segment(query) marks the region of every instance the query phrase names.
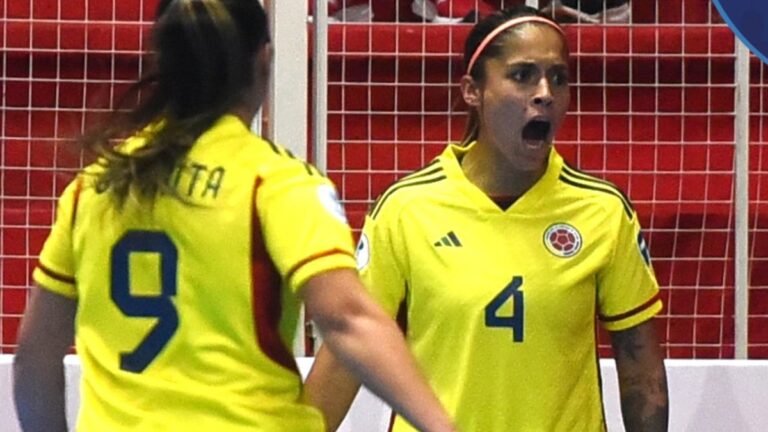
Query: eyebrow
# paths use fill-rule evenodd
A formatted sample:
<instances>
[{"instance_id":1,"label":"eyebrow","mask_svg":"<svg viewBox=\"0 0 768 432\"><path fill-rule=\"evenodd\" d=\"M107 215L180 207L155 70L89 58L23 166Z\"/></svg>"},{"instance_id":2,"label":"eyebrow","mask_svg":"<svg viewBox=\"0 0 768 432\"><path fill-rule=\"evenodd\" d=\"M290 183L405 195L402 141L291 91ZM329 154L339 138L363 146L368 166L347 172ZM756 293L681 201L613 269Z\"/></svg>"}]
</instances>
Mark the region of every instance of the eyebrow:
<instances>
[{"instance_id":1,"label":"eyebrow","mask_svg":"<svg viewBox=\"0 0 768 432\"><path fill-rule=\"evenodd\" d=\"M513 67L536 67L537 63L533 61L522 60L524 61L519 61L511 63L505 65L510 68ZM568 63L554 63L549 66L549 68L556 68L568 70L569 68Z\"/></svg>"}]
</instances>

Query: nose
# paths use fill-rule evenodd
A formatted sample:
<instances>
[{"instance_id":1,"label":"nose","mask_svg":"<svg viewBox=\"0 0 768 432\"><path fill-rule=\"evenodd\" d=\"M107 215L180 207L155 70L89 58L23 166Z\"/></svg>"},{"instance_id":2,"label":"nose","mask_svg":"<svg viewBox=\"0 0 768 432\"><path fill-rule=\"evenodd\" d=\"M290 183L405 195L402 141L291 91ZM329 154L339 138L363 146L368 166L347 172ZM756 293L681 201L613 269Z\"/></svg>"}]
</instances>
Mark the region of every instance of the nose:
<instances>
[{"instance_id":1,"label":"nose","mask_svg":"<svg viewBox=\"0 0 768 432\"><path fill-rule=\"evenodd\" d=\"M533 104L537 106L541 106L548 107L553 103L554 99L549 81L547 78L542 77L542 78L536 87L533 97Z\"/></svg>"}]
</instances>

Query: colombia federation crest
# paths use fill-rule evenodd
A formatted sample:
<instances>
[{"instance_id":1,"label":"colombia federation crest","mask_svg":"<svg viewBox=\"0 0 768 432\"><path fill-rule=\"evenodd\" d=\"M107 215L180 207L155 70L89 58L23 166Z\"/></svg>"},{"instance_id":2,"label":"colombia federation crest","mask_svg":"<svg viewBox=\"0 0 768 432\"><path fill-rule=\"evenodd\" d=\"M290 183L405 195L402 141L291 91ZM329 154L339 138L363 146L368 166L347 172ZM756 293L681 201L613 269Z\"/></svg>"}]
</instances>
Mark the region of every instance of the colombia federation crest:
<instances>
[{"instance_id":1,"label":"colombia federation crest","mask_svg":"<svg viewBox=\"0 0 768 432\"><path fill-rule=\"evenodd\" d=\"M577 229L571 225L566 223L556 223L548 227L544 232L543 241L545 246L549 252L556 256L564 258L571 257L580 251L582 244L582 239L581 235Z\"/></svg>"}]
</instances>

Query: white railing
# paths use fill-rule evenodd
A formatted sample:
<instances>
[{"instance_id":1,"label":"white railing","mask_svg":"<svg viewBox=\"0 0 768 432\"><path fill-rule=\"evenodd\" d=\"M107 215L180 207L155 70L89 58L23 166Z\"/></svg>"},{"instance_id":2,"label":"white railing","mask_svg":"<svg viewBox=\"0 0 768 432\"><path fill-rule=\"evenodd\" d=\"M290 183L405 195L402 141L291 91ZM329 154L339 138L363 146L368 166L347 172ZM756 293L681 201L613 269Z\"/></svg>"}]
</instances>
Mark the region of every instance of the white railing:
<instances>
[{"instance_id":1,"label":"white railing","mask_svg":"<svg viewBox=\"0 0 768 432\"><path fill-rule=\"evenodd\" d=\"M670 431L681 432L764 432L768 423L768 369L768 360L666 360L670 397ZM390 414L389 408L364 389L356 399L339 432L383 432L387 430ZM609 432L623 432L615 364L613 360L602 359L601 368L606 419ZM0 355L0 432L20 432L13 407L11 392L11 355ZM67 388L67 409L69 424L73 425L79 403L78 384L80 372L77 356L68 356L65 361ZM313 358L299 358L297 362L303 375L309 372Z\"/></svg>"}]
</instances>

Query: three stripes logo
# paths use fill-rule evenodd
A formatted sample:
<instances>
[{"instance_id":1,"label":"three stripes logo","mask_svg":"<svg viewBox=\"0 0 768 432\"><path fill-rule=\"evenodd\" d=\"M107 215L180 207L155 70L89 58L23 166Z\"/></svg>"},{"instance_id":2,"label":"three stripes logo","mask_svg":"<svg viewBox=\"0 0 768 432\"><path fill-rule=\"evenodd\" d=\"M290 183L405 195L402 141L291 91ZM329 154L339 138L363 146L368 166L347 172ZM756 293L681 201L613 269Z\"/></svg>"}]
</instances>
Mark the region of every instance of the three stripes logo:
<instances>
[{"instance_id":1,"label":"three stripes logo","mask_svg":"<svg viewBox=\"0 0 768 432\"><path fill-rule=\"evenodd\" d=\"M438 157L426 166L404 177L396 182L385 191L377 200L374 204L370 214L371 218L375 220L388 198L398 191L402 189L434 183L446 179L446 175L443 170Z\"/></svg>"},{"instance_id":2,"label":"three stripes logo","mask_svg":"<svg viewBox=\"0 0 768 432\"><path fill-rule=\"evenodd\" d=\"M461 242L457 236L453 231L450 231L439 240L432 244L436 247L461 247L463 246Z\"/></svg>"},{"instance_id":3,"label":"three stripes logo","mask_svg":"<svg viewBox=\"0 0 768 432\"><path fill-rule=\"evenodd\" d=\"M629 220L633 219L634 210L630 201L623 191L612 183L589 175L565 165L560 173L559 180L574 187L595 191L612 195L619 199Z\"/></svg>"}]
</instances>

